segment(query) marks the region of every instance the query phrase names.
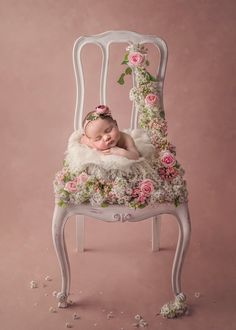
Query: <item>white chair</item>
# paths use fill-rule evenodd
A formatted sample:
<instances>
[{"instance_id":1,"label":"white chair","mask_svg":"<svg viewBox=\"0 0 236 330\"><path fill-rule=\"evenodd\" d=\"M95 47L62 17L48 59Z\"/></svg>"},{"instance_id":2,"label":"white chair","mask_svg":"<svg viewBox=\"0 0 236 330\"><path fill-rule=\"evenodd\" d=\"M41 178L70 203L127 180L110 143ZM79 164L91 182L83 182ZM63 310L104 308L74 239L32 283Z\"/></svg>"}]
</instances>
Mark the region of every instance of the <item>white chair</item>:
<instances>
[{"instance_id":1,"label":"white chair","mask_svg":"<svg viewBox=\"0 0 236 330\"><path fill-rule=\"evenodd\" d=\"M133 209L119 205L112 205L105 208L93 207L89 204L74 205L63 207L56 205L53 218L52 231L54 245L57 255L61 272L62 280L62 285L61 290L57 297L59 301L58 307L67 307L67 301L70 289L70 266L64 236L64 230L66 222L70 216L76 215L77 250L83 251L84 247L84 216L92 217L97 219L111 222L118 221L122 222L127 221L134 222L152 218L152 250L155 251L159 250L159 238L161 214L171 214L176 217L179 227L179 236L172 269L172 288L175 298L181 294L181 271L185 254L189 243L191 226L188 208L188 204L185 202L176 207L174 204L164 203L152 206L147 206L142 209ZM160 100L163 106L162 91L167 61L167 48L165 42L158 37L149 35L143 35L128 31L109 31L104 33L92 36L80 37L75 43L73 51L74 69L75 69L77 89L77 99L75 112L74 127L75 130L82 127L83 108L84 100L84 80L80 56L82 47L87 44L92 43L98 45L101 49L103 57L101 74L100 97L100 104L106 104L106 86L109 52L109 45L112 43L142 44L147 43L153 43L159 50L161 59L157 77L161 83ZM131 129L136 128L138 115L134 103L133 105L131 120Z\"/></svg>"}]
</instances>

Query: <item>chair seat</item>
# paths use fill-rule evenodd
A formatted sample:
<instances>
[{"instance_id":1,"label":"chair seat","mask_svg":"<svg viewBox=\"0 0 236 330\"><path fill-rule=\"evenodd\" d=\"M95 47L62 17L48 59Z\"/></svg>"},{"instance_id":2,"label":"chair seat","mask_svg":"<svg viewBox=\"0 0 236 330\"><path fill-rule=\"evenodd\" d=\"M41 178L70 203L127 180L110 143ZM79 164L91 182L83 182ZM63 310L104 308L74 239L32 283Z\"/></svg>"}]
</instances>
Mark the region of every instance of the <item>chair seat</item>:
<instances>
[{"instance_id":1,"label":"chair seat","mask_svg":"<svg viewBox=\"0 0 236 330\"><path fill-rule=\"evenodd\" d=\"M150 205L144 208L133 209L122 205L111 205L107 208L101 207L95 207L88 203L84 203L80 205L69 205L65 207L56 207L56 213L65 215L64 217L68 218L73 215L82 215L98 219L99 220L110 222L114 222L118 221L123 222L127 221L131 222L135 222L147 219L156 216L163 214L171 214L176 216L178 214L179 210L187 207L187 203L182 203L177 207L172 203L157 203L153 205Z\"/></svg>"}]
</instances>

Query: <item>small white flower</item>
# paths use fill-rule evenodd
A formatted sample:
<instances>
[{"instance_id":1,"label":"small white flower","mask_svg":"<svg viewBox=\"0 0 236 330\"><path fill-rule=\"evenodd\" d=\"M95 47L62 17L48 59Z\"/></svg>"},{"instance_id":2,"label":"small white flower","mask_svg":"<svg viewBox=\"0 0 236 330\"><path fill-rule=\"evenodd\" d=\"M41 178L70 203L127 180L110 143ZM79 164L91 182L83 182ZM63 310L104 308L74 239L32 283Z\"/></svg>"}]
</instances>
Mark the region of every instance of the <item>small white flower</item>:
<instances>
[{"instance_id":1,"label":"small white flower","mask_svg":"<svg viewBox=\"0 0 236 330\"><path fill-rule=\"evenodd\" d=\"M57 291L53 291L52 294L53 296L57 296Z\"/></svg>"},{"instance_id":2,"label":"small white flower","mask_svg":"<svg viewBox=\"0 0 236 330\"><path fill-rule=\"evenodd\" d=\"M126 194L131 195L133 190L130 188L126 188Z\"/></svg>"},{"instance_id":3,"label":"small white flower","mask_svg":"<svg viewBox=\"0 0 236 330\"><path fill-rule=\"evenodd\" d=\"M70 323L68 322L67 321L65 325L67 329L68 328L72 328L74 326Z\"/></svg>"},{"instance_id":4,"label":"small white flower","mask_svg":"<svg viewBox=\"0 0 236 330\"><path fill-rule=\"evenodd\" d=\"M138 327L147 327L148 325L148 324L143 318L141 315L138 314L134 317L137 322L138 320L138 323L134 324L133 325L133 326Z\"/></svg>"},{"instance_id":5,"label":"small white flower","mask_svg":"<svg viewBox=\"0 0 236 330\"><path fill-rule=\"evenodd\" d=\"M31 281L30 283L30 287L31 289L38 288L38 283L35 281Z\"/></svg>"},{"instance_id":6,"label":"small white flower","mask_svg":"<svg viewBox=\"0 0 236 330\"><path fill-rule=\"evenodd\" d=\"M45 279L47 281L52 281L52 278L50 276L46 276Z\"/></svg>"},{"instance_id":7,"label":"small white flower","mask_svg":"<svg viewBox=\"0 0 236 330\"><path fill-rule=\"evenodd\" d=\"M107 315L107 319L110 320L108 319L114 318L113 312L109 312Z\"/></svg>"},{"instance_id":8,"label":"small white flower","mask_svg":"<svg viewBox=\"0 0 236 330\"><path fill-rule=\"evenodd\" d=\"M136 319L134 320L140 321L142 319L141 315L137 314L134 318Z\"/></svg>"},{"instance_id":9,"label":"small white flower","mask_svg":"<svg viewBox=\"0 0 236 330\"><path fill-rule=\"evenodd\" d=\"M169 304L165 304L161 309L161 314L168 314L170 310Z\"/></svg>"},{"instance_id":10,"label":"small white flower","mask_svg":"<svg viewBox=\"0 0 236 330\"><path fill-rule=\"evenodd\" d=\"M194 296L197 298L199 298L201 294L199 293L201 292L195 292Z\"/></svg>"},{"instance_id":11,"label":"small white flower","mask_svg":"<svg viewBox=\"0 0 236 330\"><path fill-rule=\"evenodd\" d=\"M141 319L139 323L140 327L147 327L148 325L148 323L143 319Z\"/></svg>"},{"instance_id":12,"label":"small white flower","mask_svg":"<svg viewBox=\"0 0 236 330\"><path fill-rule=\"evenodd\" d=\"M49 312L52 313L57 313L57 310L51 306L49 309Z\"/></svg>"},{"instance_id":13,"label":"small white flower","mask_svg":"<svg viewBox=\"0 0 236 330\"><path fill-rule=\"evenodd\" d=\"M80 319L80 316L76 313L73 314L73 319L76 320L76 319Z\"/></svg>"}]
</instances>

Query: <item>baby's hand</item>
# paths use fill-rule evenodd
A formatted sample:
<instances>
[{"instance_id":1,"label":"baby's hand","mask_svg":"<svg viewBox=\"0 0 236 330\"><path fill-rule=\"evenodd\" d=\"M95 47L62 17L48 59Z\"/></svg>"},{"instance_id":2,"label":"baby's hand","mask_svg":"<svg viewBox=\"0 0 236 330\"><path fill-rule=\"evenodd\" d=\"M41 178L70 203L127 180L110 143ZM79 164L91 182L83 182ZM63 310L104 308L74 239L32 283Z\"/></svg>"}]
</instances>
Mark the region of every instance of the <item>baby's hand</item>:
<instances>
[{"instance_id":1,"label":"baby's hand","mask_svg":"<svg viewBox=\"0 0 236 330\"><path fill-rule=\"evenodd\" d=\"M100 150L101 153L105 155L109 155L110 153L110 149L105 149L107 150Z\"/></svg>"},{"instance_id":2,"label":"baby's hand","mask_svg":"<svg viewBox=\"0 0 236 330\"><path fill-rule=\"evenodd\" d=\"M125 150L116 146L111 148L110 148L102 151L103 154L106 155L118 155L123 156L123 150Z\"/></svg>"}]
</instances>

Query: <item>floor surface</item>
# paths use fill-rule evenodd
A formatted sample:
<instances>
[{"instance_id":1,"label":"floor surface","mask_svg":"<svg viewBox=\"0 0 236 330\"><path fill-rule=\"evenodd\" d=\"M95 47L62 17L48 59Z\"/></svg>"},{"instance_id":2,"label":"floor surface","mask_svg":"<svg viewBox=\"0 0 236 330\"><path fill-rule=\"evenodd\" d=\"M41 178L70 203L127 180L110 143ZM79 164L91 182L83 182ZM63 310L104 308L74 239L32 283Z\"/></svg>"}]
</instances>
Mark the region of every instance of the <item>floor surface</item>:
<instances>
[{"instance_id":1,"label":"floor surface","mask_svg":"<svg viewBox=\"0 0 236 330\"><path fill-rule=\"evenodd\" d=\"M85 253L77 253L75 249L75 220L72 216L66 226L66 238L71 265L72 280L70 297L72 304L68 309L58 309L55 294L60 288L60 272L51 239L51 218L39 220L39 215L32 215L32 223L21 217L15 227L6 222L4 234L1 239L1 293L2 303L0 307L2 330L65 329L68 322L75 329L90 330L94 329L105 330L126 330L135 328L135 316L139 313L148 324L147 329L155 330L174 329L197 329L232 330L236 328L235 305L235 273L234 252L230 243L224 242L223 248L219 242L212 242L196 224L196 210L192 207L193 234L182 273L182 288L187 296L189 307L189 315L176 320L167 320L158 315L161 305L173 299L171 288L171 270L178 234L177 224L173 216L163 215L161 233L161 248L159 252L151 252L151 219L135 223L108 223L91 219L86 219ZM38 288L30 289L30 281L37 281ZM78 314L81 318L74 320L73 314ZM48 209L44 215L49 215ZM55 309L55 314L49 310Z\"/></svg>"}]
</instances>

